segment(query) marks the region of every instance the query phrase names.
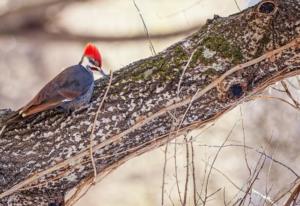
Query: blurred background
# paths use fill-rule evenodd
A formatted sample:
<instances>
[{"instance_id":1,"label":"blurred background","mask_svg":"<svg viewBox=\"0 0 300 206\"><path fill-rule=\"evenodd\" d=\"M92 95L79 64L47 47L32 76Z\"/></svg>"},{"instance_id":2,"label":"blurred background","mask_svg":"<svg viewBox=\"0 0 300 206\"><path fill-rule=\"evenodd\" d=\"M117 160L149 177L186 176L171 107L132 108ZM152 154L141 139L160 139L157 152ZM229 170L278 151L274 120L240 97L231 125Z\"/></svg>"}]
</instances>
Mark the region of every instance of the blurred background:
<instances>
[{"instance_id":1,"label":"blurred background","mask_svg":"<svg viewBox=\"0 0 300 206\"><path fill-rule=\"evenodd\" d=\"M195 131L168 144L167 150L163 147L131 160L119 168L95 186L78 202L75 206L120 206L143 205L147 206L162 205L180 205L186 195L186 205L219 205L234 205L239 198L243 198L245 191L249 191L248 201L253 205L282 205L289 191L300 173L299 156L300 152L299 135L299 111L291 106L276 99L257 99L253 101L244 103L225 115L213 124L203 129ZM136 0L137 9L131 0L0 0L0 108L18 109L34 96L41 87L64 68L79 62L84 45L88 42L94 42L101 51L104 59L104 67L116 70L134 61L152 56L139 13L139 9L147 26L156 51L162 50L200 28L208 18L212 18L214 14L225 16L235 13L259 1L235 0ZM278 84L267 89L263 94L283 98L292 102L282 90L282 85ZM296 101L299 97L299 85L296 77L286 81ZM276 199L282 196L285 198L275 203Z\"/></svg>"}]
</instances>

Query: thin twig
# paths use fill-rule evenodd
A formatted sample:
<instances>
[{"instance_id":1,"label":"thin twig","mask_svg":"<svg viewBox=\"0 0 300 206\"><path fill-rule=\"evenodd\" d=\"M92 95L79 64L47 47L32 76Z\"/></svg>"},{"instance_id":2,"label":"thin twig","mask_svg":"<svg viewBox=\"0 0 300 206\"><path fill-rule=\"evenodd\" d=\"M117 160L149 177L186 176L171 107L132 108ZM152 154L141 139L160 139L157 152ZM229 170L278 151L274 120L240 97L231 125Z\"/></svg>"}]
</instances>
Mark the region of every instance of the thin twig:
<instances>
[{"instance_id":1,"label":"thin twig","mask_svg":"<svg viewBox=\"0 0 300 206\"><path fill-rule=\"evenodd\" d=\"M257 191L258 190L253 189L250 191L254 194L255 194L260 197L264 200L264 204L263 204L264 206L266 202L267 202L273 206L277 206L268 195L264 195Z\"/></svg>"},{"instance_id":2,"label":"thin twig","mask_svg":"<svg viewBox=\"0 0 300 206\"><path fill-rule=\"evenodd\" d=\"M79 184L76 188L77 188L74 194L66 201L65 206L71 206L75 204L85 193L86 195L86 193L92 185L94 181L94 177L86 179L83 179ZM88 187L85 191L85 192L82 193L83 189L88 185Z\"/></svg>"},{"instance_id":3,"label":"thin twig","mask_svg":"<svg viewBox=\"0 0 300 206\"><path fill-rule=\"evenodd\" d=\"M283 87L285 90L285 91L288 96L294 103L297 108L299 108L299 104L300 105L298 101L294 98L287 85L284 81L281 81L281 83Z\"/></svg>"},{"instance_id":4,"label":"thin twig","mask_svg":"<svg viewBox=\"0 0 300 206\"><path fill-rule=\"evenodd\" d=\"M194 49L194 50L190 56L186 65L185 66L181 75L180 78L177 88L177 96L179 96L181 87L181 84L186 71L192 60L192 59L198 48Z\"/></svg>"},{"instance_id":5,"label":"thin twig","mask_svg":"<svg viewBox=\"0 0 300 206\"><path fill-rule=\"evenodd\" d=\"M161 201L161 205L164 206L164 200L165 184L166 173L167 163L167 156L168 148L169 144L167 143L164 150L164 159L163 174L162 183L161 198L162 198Z\"/></svg>"},{"instance_id":6,"label":"thin twig","mask_svg":"<svg viewBox=\"0 0 300 206\"><path fill-rule=\"evenodd\" d=\"M92 130L90 136L90 156L94 172L94 182L95 182L97 175L97 170L95 162L93 155L93 151L94 143L93 145L94 138L94 134L97 120L103 105L108 93L112 83L113 76L113 72L111 70L110 73L110 78L109 83L106 90L101 102L97 110L92 127Z\"/></svg>"},{"instance_id":7,"label":"thin twig","mask_svg":"<svg viewBox=\"0 0 300 206\"><path fill-rule=\"evenodd\" d=\"M205 186L204 199L204 204L202 205L205 205L207 201L208 186L210 178L211 172L212 172L212 168L214 165L221 151L221 150L228 140L232 133L236 125L236 123L235 123L230 131L221 145L221 147L217 150L216 155L215 155L211 165L209 169L209 171L207 177Z\"/></svg>"},{"instance_id":8,"label":"thin twig","mask_svg":"<svg viewBox=\"0 0 300 206\"><path fill-rule=\"evenodd\" d=\"M264 206L267 201L273 205L274 205L272 200L268 195L271 191L272 186L271 188L270 186L270 189L268 189L269 181L272 167L274 162L272 161L271 160L269 167L268 166L268 171L266 175L265 193L267 194L261 196L263 199L264 197L264 202L263 206ZM272 147L270 153L271 153L270 155L272 158L275 153L276 155L276 151L278 147L279 141L274 148L273 150ZM270 141L270 145L272 142L272 136L271 134Z\"/></svg>"},{"instance_id":9,"label":"thin twig","mask_svg":"<svg viewBox=\"0 0 300 206\"><path fill-rule=\"evenodd\" d=\"M94 157L93 154L93 150L94 144L93 146L95 128L96 126L96 122L97 120L103 105L111 86L113 77L113 73L114 72L110 71L110 79L108 85L101 102L99 106L95 115L92 127L92 131L91 131L89 139L90 139L90 157L93 168L93 170L94 174L92 179L87 179L78 185L76 192L70 197L68 201L68 205L72 205L84 196L95 182L97 177L97 170ZM88 187L83 194L81 194L82 190L88 185Z\"/></svg>"},{"instance_id":10,"label":"thin twig","mask_svg":"<svg viewBox=\"0 0 300 206\"><path fill-rule=\"evenodd\" d=\"M300 90L300 88L293 84L294 83L289 80L289 79L285 80L288 82L290 86L294 88L296 90ZM297 81L298 81L298 80L297 79Z\"/></svg>"},{"instance_id":11,"label":"thin twig","mask_svg":"<svg viewBox=\"0 0 300 206\"><path fill-rule=\"evenodd\" d=\"M165 184L165 180L167 165L167 155L169 144L169 139L171 139L172 134L173 136L173 131L175 130L176 124L176 120L177 122L176 118L172 118L172 124L170 132L168 136L168 139L165 147L164 154L164 161L163 172L162 185L162 189L161 193L162 191L161 198L162 198L161 203L162 206L164 205L164 200Z\"/></svg>"},{"instance_id":12,"label":"thin twig","mask_svg":"<svg viewBox=\"0 0 300 206\"><path fill-rule=\"evenodd\" d=\"M177 158L177 144L174 145L174 162L175 176L176 186L180 202L182 206L183 206L183 201L181 196L180 185L179 187L178 173ZM177 141L175 138L175 144L176 142Z\"/></svg>"},{"instance_id":13,"label":"thin twig","mask_svg":"<svg viewBox=\"0 0 300 206\"><path fill-rule=\"evenodd\" d=\"M208 199L214 196L214 195L220 191L221 191L222 188L220 188L218 189L212 193L207 196L207 200Z\"/></svg>"},{"instance_id":14,"label":"thin twig","mask_svg":"<svg viewBox=\"0 0 300 206\"><path fill-rule=\"evenodd\" d=\"M183 205L186 206L187 196L188 191L189 175L189 161L190 163L189 156L189 145L187 141L186 136L184 139L186 147L186 174L185 185L184 192Z\"/></svg>"},{"instance_id":15,"label":"thin twig","mask_svg":"<svg viewBox=\"0 0 300 206\"><path fill-rule=\"evenodd\" d=\"M202 194L204 190L205 182L207 174L208 166L208 162L209 160L206 156L207 152L206 154L206 149L205 152L205 158L208 160L206 161L205 162L204 170L203 174L203 178L202 178L203 180L201 186L201 188L199 196L198 196L200 201L202 202L202 205L204 205L204 199L202 198Z\"/></svg>"},{"instance_id":16,"label":"thin twig","mask_svg":"<svg viewBox=\"0 0 300 206\"><path fill-rule=\"evenodd\" d=\"M236 6L239 11L241 11L241 9L238 4L237 0L234 0Z\"/></svg>"},{"instance_id":17,"label":"thin twig","mask_svg":"<svg viewBox=\"0 0 300 206\"><path fill-rule=\"evenodd\" d=\"M282 98L273 96L263 95L254 95L256 96L252 96L247 99L249 99L253 100L254 99L258 99L273 100L277 100L287 104L297 110L299 110L300 108L296 106L293 104L292 104L286 100Z\"/></svg>"},{"instance_id":18,"label":"thin twig","mask_svg":"<svg viewBox=\"0 0 300 206\"><path fill-rule=\"evenodd\" d=\"M140 17L143 24L146 35L149 42L149 46L152 53L152 55L156 55L156 52L150 37L150 35L147 27L142 14L140 10L135 1L136 0L133 0L134 5L138 12Z\"/></svg>"},{"instance_id":19,"label":"thin twig","mask_svg":"<svg viewBox=\"0 0 300 206\"><path fill-rule=\"evenodd\" d=\"M275 87L270 86L270 88L278 92L285 93L285 91Z\"/></svg>"},{"instance_id":20,"label":"thin twig","mask_svg":"<svg viewBox=\"0 0 300 206\"><path fill-rule=\"evenodd\" d=\"M196 50L197 49L195 49L190 56L188 61L185 66L177 86L177 92L176 94L179 99L179 97L181 89L181 83L184 76L185 72L190 64L191 61ZM177 149L176 144L174 150L175 175L177 190L181 204L184 205L182 201L181 196L178 179L177 164L177 152L176 154ZM163 178L162 193L162 206L164 202L164 187L165 175L166 163L167 165L166 158L166 150L165 152L165 158L163 174ZM171 116L173 120L172 119L172 124L170 133L169 138L171 134L171 132L175 129L177 122L178 124L178 120L175 115L174 115L170 112L168 112ZM168 146L168 142L165 149L167 150ZM178 130L177 130L175 136L178 134ZM176 113L176 109L175 108L174 113ZM181 124L178 127L178 129L180 128ZM176 140L175 141L176 143Z\"/></svg>"},{"instance_id":21,"label":"thin twig","mask_svg":"<svg viewBox=\"0 0 300 206\"><path fill-rule=\"evenodd\" d=\"M294 170L290 167L269 155L264 152L260 151L257 149L246 145L246 149L249 149L254 151L258 154L263 155L268 159L282 166L287 169L293 174L295 175L295 177L300 179L300 174L299 174ZM196 146L203 147L214 148L218 148L223 147L221 148L236 147L244 147L244 145L242 144L227 144L222 146L220 145L212 145L200 144Z\"/></svg>"},{"instance_id":22,"label":"thin twig","mask_svg":"<svg viewBox=\"0 0 300 206\"><path fill-rule=\"evenodd\" d=\"M186 7L182 8L181 8L178 10L166 15L167 16L163 16L163 18L168 18L178 15L180 13L184 13L189 10L194 8L199 4L203 2L203 0L199 0L195 2L194 2Z\"/></svg>"},{"instance_id":23,"label":"thin twig","mask_svg":"<svg viewBox=\"0 0 300 206\"><path fill-rule=\"evenodd\" d=\"M251 176L251 171L248 161L246 149L246 136L245 132L243 116L242 107L240 106L241 121L242 125L243 139L244 149L244 153L245 161L247 168L249 172L249 176Z\"/></svg>"},{"instance_id":24,"label":"thin twig","mask_svg":"<svg viewBox=\"0 0 300 206\"><path fill-rule=\"evenodd\" d=\"M239 204L239 206L242 206L246 199L246 198L250 191L252 191L252 188L254 184L258 178L258 174L259 175L261 171L264 166L265 160L266 160L266 156L262 155L261 155L259 159L255 169L254 168L253 178L249 183L249 185L242 199ZM262 159L263 156L264 158L260 167L258 167L260 163L260 162Z\"/></svg>"},{"instance_id":25,"label":"thin twig","mask_svg":"<svg viewBox=\"0 0 300 206\"><path fill-rule=\"evenodd\" d=\"M162 199L161 204L164 205L164 190L165 180L167 161L167 156L168 144L170 143L167 143L164 153L165 156L164 161L163 173L162 190ZM196 50L196 48L192 53L189 59L184 68L177 86L177 92L176 94L178 98L179 98L181 87L181 83L185 73L189 65ZM172 124L169 136L167 137L169 138L171 134L174 130L178 121L178 120L174 114L170 112L168 112L172 118ZM181 198L180 191L178 183L177 172L177 168L176 151L176 147L175 150L174 158L175 164L175 176L177 184L177 190L180 196L180 200ZM175 108L174 113L176 113L176 109ZM176 133L175 135L177 135L177 130Z\"/></svg>"},{"instance_id":26,"label":"thin twig","mask_svg":"<svg viewBox=\"0 0 300 206\"><path fill-rule=\"evenodd\" d=\"M293 206L295 205L296 206L296 202L299 196L300 192L300 183L299 183L292 193L287 201L284 206L291 206L292 202L293 204Z\"/></svg>"},{"instance_id":27,"label":"thin twig","mask_svg":"<svg viewBox=\"0 0 300 206\"><path fill-rule=\"evenodd\" d=\"M289 184L290 185L286 188L281 189L278 193L273 196L277 198L274 201L274 203L277 203L278 202L288 194L290 194L294 187L295 188L299 183L300 185L300 178L297 178L296 180Z\"/></svg>"},{"instance_id":28,"label":"thin twig","mask_svg":"<svg viewBox=\"0 0 300 206\"><path fill-rule=\"evenodd\" d=\"M224 186L223 191L223 202L224 206L227 206L226 199L226 190L225 192L226 188Z\"/></svg>"},{"instance_id":29,"label":"thin twig","mask_svg":"<svg viewBox=\"0 0 300 206\"><path fill-rule=\"evenodd\" d=\"M190 142L191 150L191 156L192 160L191 158L192 168L192 172L193 188L193 198L194 206L197 206L197 199L196 195L197 191L196 179L195 168L194 155L195 157L194 150L193 141Z\"/></svg>"}]
</instances>

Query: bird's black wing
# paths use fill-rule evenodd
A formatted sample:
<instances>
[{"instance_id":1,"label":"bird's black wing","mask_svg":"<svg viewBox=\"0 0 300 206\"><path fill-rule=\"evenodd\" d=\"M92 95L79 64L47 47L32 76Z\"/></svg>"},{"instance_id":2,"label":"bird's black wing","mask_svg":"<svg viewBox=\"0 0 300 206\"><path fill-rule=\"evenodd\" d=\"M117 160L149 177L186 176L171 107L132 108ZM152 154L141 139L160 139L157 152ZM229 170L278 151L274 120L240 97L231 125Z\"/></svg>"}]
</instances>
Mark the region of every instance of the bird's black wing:
<instances>
[{"instance_id":1,"label":"bird's black wing","mask_svg":"<svg viewBox=\"0 0 300 206\"><path fill-rule=\"evenodd\" d=\"M82 95L86 93L90 87L93 82L93 75L83 67L80 65L76 65L67 68L59 74L41 89L40 91L25 107L21 108L20 112L23 116L27 116L36 113L49 109L53 108L59 105L64 101L71 101L77 97Z\"/></svg>"}]
</instances>

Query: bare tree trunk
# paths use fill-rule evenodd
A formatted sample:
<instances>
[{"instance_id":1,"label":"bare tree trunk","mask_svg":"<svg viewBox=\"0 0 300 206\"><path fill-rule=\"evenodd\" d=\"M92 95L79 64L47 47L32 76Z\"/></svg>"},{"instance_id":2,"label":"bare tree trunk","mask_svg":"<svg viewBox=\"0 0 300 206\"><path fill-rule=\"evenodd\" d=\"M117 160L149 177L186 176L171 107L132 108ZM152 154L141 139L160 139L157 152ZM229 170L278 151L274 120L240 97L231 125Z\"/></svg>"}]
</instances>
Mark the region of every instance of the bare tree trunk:
<instances>
[{"instance_id":1,"label":"bare tree trunk","mask_svg":"<svg viewBox=\"0 0 300 206\"><path fill-rule=\"evenodd\" d=\"M216 17L208 22L200 31L173 45L157 55L131 64L114 73L111 86L105 99L104 95L108 87L108 80L97 80L94 96L91 105L86 109L67 115L54 111L44 112L30 119L7 125L0 139L0 205L47 205L51 203L62 203L66 193L74 188L82 189L83 185L92 183L97 172L97 181L123 163L132 158L162 145L181 134L203 126L239 104L255 93L261 91L269 85L286 77L298 74L300 70L300 0L278 0L263 2L262 4L226 18ZM94 118L103 98L104 102L94 123ZM3 118L7 112L0 112ZM96 171L92 168L95 161ZM66 204L73 203L71 198ZM95 130L91 137L93 126Z\"/></svg>"}]
</instances>

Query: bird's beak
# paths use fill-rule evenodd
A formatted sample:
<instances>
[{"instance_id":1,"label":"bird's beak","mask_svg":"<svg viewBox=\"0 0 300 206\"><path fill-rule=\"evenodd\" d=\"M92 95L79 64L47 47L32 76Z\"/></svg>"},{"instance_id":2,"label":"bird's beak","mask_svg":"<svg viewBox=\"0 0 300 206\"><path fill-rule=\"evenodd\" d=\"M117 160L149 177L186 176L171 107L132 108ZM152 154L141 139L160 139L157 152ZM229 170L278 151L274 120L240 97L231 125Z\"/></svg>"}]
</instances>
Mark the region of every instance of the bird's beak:
<instances>
[{"instance_id":1,"label":"bird's beak","mask_svg":"<svg viewBox=\"0 0 300 206\"><path fill-rule=\"evenodd\" d=\"M95 71L101 72L100 73L101 75L106 78L109 78L109 75L105 74L105 73L102 68L94 65L93 67L92 65L92 69Z\"/></svg>"}]
</instances>

